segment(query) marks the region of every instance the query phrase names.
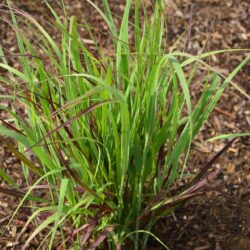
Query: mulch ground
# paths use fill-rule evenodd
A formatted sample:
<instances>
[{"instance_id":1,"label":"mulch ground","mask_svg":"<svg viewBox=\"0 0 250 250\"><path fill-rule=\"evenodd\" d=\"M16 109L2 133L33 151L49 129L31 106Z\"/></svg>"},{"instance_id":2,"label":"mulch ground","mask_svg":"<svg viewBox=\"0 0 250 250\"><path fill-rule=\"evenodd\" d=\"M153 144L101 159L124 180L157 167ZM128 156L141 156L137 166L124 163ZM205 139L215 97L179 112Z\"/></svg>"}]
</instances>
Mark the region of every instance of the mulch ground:
<instances>
[{"instance_id":1,"label":"mulch ground","mask_svg":"<svg viewBox=\"0 0 250 250\"><path fill-rule=\"evenodd\" d=\"M249 137L237 140L214 166L224 171L213 184L212 190L205 195L192 200L178 208L175 213L163 219L154 227L153 232L172 249L191 250L203 250L207 249L222 250L250 250L250 141ZM193 1L189 0L166 0L168 20L168 46L170 46L186 31L181 43L189 53L196 54L205 50L211 50L229 48L250 48L250 0L199 0ZM240 88L244 89L246 96L231 86L226 90L216 108L193 145L193 152L188 167L194 171L198 171L208 160L225 145L226 141L218 141L214 143L204 143L205 139L223 133L232 133L244 131L250 131L250 68L248 64L234 80ZM110 39L105 34L107 28L95 11L92 11L85 1L77 0L66 0L67 12L77 16L79 20L86 19L97 30L94 32L101 34L100 44L109 53ZM11 249L15 244L15 238L30 213L28 209L23 208L7 231L0 238L0 249ZM21 187L24 182L19 163L4 146L0 144L0 163ZM210 57L211 64L217 71L226 75L244 58L244 53L231 53L216 57ZM37 1L16 0L12 2L18 7L28 12L43 24L49 14L45 5ZM0 194L0 231L6 225L19 201L17 198ZM0 24L0 42L7 51L16 52L16 43L13 31L1 19ZM124 7L124 1L110 0L112 11L120 15ZM162 249L156 241L150 240L148 249ZM200 90L194 83L192 87L192 94L194 98L199 96ZM30 249L35 248L41 238L37 237ZM0 85L0 93L5 93L9 90ZM59 9L55 1L49 1L55 9ZM11 64L15 65L15 59L10 57ZM7 184L0 180L0 184L3 188ZM0 111L1 118L5 118L5 113ZM150 12L150 0L146 1ZM7 18L6 14L1 14L1 18ZM8 101L1 104L8 106Z\"/></svg>"}]
</instances>

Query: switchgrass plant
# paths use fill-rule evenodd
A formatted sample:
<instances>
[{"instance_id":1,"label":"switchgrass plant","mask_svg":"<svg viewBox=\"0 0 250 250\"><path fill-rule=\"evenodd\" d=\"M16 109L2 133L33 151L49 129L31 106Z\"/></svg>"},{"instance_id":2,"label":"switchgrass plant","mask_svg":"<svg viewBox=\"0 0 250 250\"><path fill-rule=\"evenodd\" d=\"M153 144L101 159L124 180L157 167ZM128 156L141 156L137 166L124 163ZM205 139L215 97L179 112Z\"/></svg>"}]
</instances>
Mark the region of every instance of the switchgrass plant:
<instances>
[{"instance_id":1,"label":"switchgrass plant","mask_svg":"<svg viewBox=\"0 0 250 250\"><path fill-rule=\"evenodd\" d=\"M78 24L75 16L62 20L45 0L54 18L53 28L57 30L61 40L56 42L46 30L33 17L11 5L2 5L2 11L9 11L12 20L11 25L15 31L19 50L18 61L22 67L16 68L10 65L2 49L0 67L8 73L5 77L1 75L1 82L12 87L13 95L0 95L24 107L25 114L18 113L14 105L10 108L0 107L9 113L9 119L3 120L0 128L1 140L16 157L21 160L23 173L29 191L23 194L11 178L2 169L0 174L22 199L9 224L25 201L30 202L33 213L19 234L17 241L31 222L37 226L30 234L22 249L28 249L30 243L35 236L43 231L44 238L39 248L78 249L120 249L125 245L124 249L145 249L149 237L153 236L159 243L164 245L151 231L152 227L162 216L166 216L187 199L199 193L206 182L217 174L213 172L203 179L205 171L191 178L191 182L181 189L176 189L176 184L180 178L187 178L185 167L190 155L190 145L213 109L225 89L240 70L249 60L249 55L226 77L212 71L205 59L210 56L225 52L224 50L205 53L195 56L173 49L166 50L164 7L163 1L156 1L152 18L147 17L143 1L134 0L134 22L130 24L131 0L127 0L119 30L115 25L108 3L104 0L102 10L89 0L85 2L97 10L108 26L116 56L106 56L98 46L95 55L88 48L78 33ZM199 65L207 67L209 72L201 83L202 93L197 103L192 105L190 94L190 88ZM47 189L45 196L39 197L34 190L41 184ZM18 150L9 143L7 137L13 138L18 144ZM29 28L32 34L32 39L19 26ZM129 32L133 32L133 41L129 41ZM35 160L30 159L31 155L35 156ZM42 51L42 58L38 51ZM191 69L187 75L187 68Z\"/></svg>"}]
</instances>

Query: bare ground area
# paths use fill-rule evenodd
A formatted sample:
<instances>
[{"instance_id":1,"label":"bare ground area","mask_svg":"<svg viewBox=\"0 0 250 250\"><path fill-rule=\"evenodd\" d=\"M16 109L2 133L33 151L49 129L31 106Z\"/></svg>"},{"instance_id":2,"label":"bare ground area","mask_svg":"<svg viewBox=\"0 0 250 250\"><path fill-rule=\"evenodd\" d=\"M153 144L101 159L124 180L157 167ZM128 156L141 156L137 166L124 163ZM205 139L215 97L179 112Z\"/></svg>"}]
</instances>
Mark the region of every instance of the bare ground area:
<instances>
[{"instance_id":1,"label":"bare ground area","mask_svg":"<svg viewBox=\"0 0 250 250\"><path fill-rule=\"evenodd\" d=\"M213 249L218 250L250 250L250 138L240 138L232 145L227 152L214 166L224 171L212 185L213 191L209 192L204 196L194 199L178 208L174 214L161 220L154 228L153 233L166 243L170 249L197 250ZM202 51L229 48L250 48L250 0L183 0L166 0L167 4L168 26L168 46L172 45L184 32L182 45L189 53L196 54ZM232 133L244 131L250 131L250 65L247 65L234 80L238 87L244 89L245 95L231 85L227 90L193 145L193 152L188 164L189 169L197 172L209 159L225 145L226 141L222 140L212 143L204 143L207 138L223 133ZM95 33L100 35L100 44L109 54L110 40L106 34L107 28L100 17L90 7L84 0L66 0L67 12L77 16L79 20L87 20L95 29ZM0 249L19 249L25 239L25 234L16 245L15 240L18 233L31 213L30 209L23 207L12 223L0 238ZM20 186L24 186L24 181L19 163L4 146L0 144L0 163ZM226 75L244 58L244 53L228 53L219 57L210 56L211 65L218 71ZM12 0L14 4L32 15L44 25L50 14L47 8L37 0L32 1L22 0ZM0 231L5 227L19 202L18 198L0 193ZM4 20L0 20L0 42L9 54L16 52L16 42L14 33ZM120 16L124 7L124 1L110 0L112 11ZM150 240L148 249L162 249L156 241ZM194 99L200 95L200 90L193 82L192 91ZM36 248L42 236L38 236L32 244L30 249ZM5 93L9 90L0 85L0 93ZM57 2L51 0L53 7L58 10ZM5 118L5 113L0 109L0 118ZM2 18L8 20L7 14L1 14ZM9 60L15 65L15 58L10 57ZM0 180L0 186L5 187L6 183ZM3 105L10 105L6 101ZM150 12L150 0L148 6Z\"/></svg>"}]
</instances>

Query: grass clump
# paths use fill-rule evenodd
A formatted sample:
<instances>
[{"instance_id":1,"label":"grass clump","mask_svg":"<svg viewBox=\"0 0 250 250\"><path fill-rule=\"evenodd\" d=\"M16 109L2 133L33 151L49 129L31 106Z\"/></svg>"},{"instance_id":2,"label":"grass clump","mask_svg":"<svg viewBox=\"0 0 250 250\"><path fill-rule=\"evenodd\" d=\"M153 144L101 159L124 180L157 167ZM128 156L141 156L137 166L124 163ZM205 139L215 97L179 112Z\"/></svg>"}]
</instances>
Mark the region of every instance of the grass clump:
<instances>
[{"instance_id":1,"label":"grass clump","mask_svg":"<svg viewBox=\"0 0 250 250\"><path fill-rule=\"evenodd\" d=\"M60 43L56 42L39 23L26 13L7 4L12 20L12 26L16 33L20 55L31 55L18 57L22 68L16 69L9 64L2 50L0 67L8 72L8 79L1 76L1 81L6 84L11 84L14 90L13 95L2 95L1 98L9 98L25 107L25 116L18 114L13 105L12 109L1 108L9 112L11 119L2 121L0 128L3 141L12 153L22 161L22 166L29 190L24 196L18 207L22 206L25 200L32 200L34 211L21 233L25 231L29 223L39 222L36 230L32 232L22 248L27 248L34 237L44 229L46 236L40 246L50 249L56 247L67 249L71 246L75 248L95 249L101 247L108 249L118 249L125 244L128 249L143 249L146 245L152 227L160 217L168 215L183 201L199 192L201 174L182 190L175 190L174 185L177 180L185 177L185 166L189 156L191 143L208 117L225 89L237 73L249 61L249 56L226 78L215 72L211 72L205 76L202 84L203 92L197 104L192 106L190 94L190 86L200 63L207 66L204 60L212 54L217 54L225 51L217 51L195 56L173 49L167 52L163 46L165 25L163 1L156 1L153 15L150 20L146 15L143 1L135 0L134 24L128 23L132 0L127 0L120 28L115 26L107 1L103 0L103 11L91 2L87 0L99 13L107 23L116 53L114 57L104 56L101 48L97 48L99 54L94 56L80 37L76 17L71 17L62 21L45 0L55 19L54 27L61 33ZM34 188L41 183L46 183L48 191L46 196L42 198L35 195ZM31 30L35 37L33 41L19 28L20 22ZM18 142L18 151L7 141L6 136L13 138ZM14 185L9 176L4 172L0 174L10 185ZM129 41L129 25L134 29L134 41ZM186 67L194 68L188 76L185 73ZM43 50L44 59L39 56L38 50ZM140 21L141 9L144 14L143 22ZM31 152L35 157L35 162L29 158Z\"/></svg>"}]
</instances>

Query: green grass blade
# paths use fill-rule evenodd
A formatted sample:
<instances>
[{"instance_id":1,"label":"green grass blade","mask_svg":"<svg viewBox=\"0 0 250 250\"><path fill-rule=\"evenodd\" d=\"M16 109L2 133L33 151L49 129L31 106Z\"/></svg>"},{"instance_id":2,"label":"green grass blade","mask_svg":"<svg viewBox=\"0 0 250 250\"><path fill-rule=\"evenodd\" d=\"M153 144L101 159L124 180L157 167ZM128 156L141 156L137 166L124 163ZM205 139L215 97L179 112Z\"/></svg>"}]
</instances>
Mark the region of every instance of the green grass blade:
<instances>
[{"instance_id":1,"label":"green grass blade","mask_svg":"<svg viewBox=\"0 0 250 250\"><path fill-rule=\"evenodd\" d=\"M228 134L222 134L208 139L207 141L213 141L223 139L231 139L241 137L245 137L250 136L250 132L244 132L246 133L242 133Z\"/></svg>"},{"instance_id":2,"label":"green grass blade","mask_svg":"<svg viewBox=\"0 0 250 250\"><path fill-rule=\"evenodd\" d=\"M63 208L65 196L66 196L66 193L69 180L67 179L62 179L60 188L60 192L58 204L57 209L55 221L55 225L54 225L50 242L49 249L52 249L53 245L53 242L57 231L58 225L59 222L62 215Z\"/></svg>"}]
</instances>

